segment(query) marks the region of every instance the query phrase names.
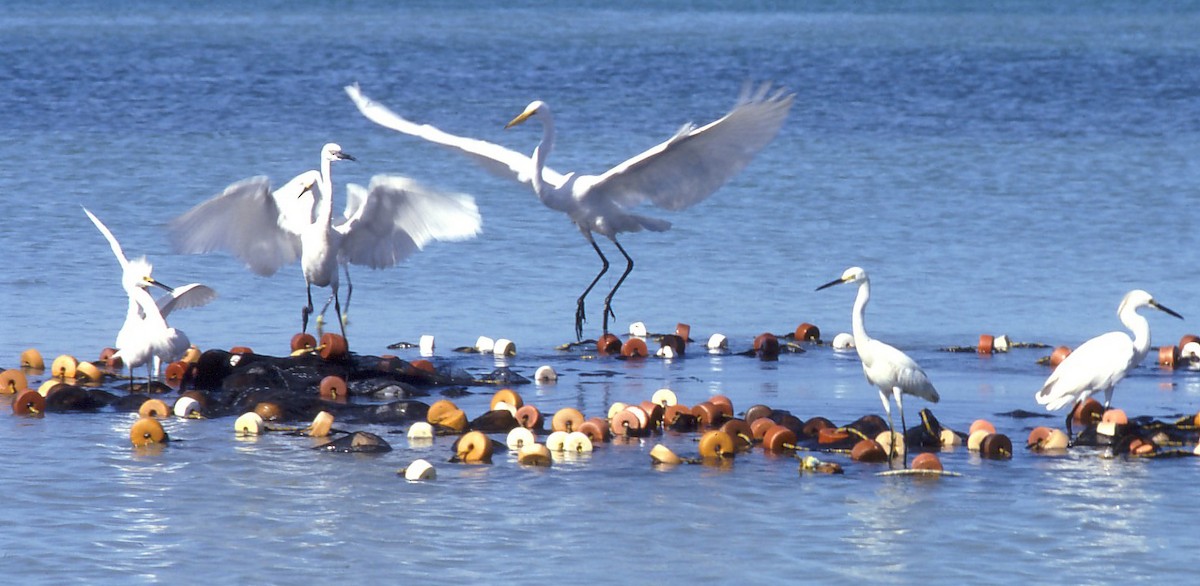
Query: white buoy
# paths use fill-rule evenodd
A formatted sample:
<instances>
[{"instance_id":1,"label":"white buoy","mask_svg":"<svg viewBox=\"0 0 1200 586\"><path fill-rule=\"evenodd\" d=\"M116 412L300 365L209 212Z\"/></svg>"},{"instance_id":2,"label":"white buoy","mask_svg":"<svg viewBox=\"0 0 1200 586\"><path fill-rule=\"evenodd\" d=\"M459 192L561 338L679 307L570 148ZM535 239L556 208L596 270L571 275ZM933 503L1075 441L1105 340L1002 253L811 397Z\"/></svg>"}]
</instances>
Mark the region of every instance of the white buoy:
<instances>
[{"instance_id":1,"label":"white buoy","mask_svg":"<svg viewBox=\"0 0 1200 586\"><path fill-rule=\"evenodd\" d=\"M199 401L191 397L180 397L175 403L173 410L174 414L178 417L185 418L201 418Z\"/></svg>"},{"instance_id":2,"label":"white buoy","mask_svg":"<svg viewBox=\"0 0 1200 586\"><path fill-rule=\"evenodd\" d=\"M532 431L524 427L516 427L511 430L507 436L506 443L510 450L515 451L519 451L524 447L536 443L536 439Z\"/></svg>"},{"instance_id":3,"label":"white buoy","mask_svg":"<svg viewBox=\"0 0 1200 586\"><path fill-rule=\"evenodd\" d=\"M635 322L629 325L629 334L636 337L646 337L648 333L648 330L643 322Z\"/></svg>"},{"instance_id":4,"label":"white buoy","mask_svg":"<svg viewBox=\"0 0 1200 586\"><path fill-rule=\"evenodd\" d=\"M567 434L564 443L564 452L580 454L591 453L593 450L593 445L589 436L581 432L575 431Z\"/></svg>"},{"instance_id":5,"label":"white buoy","mask_svg":"<svg viewBox=\"0 0 1200 586\"><path fill-rule=\"evenodd\" d=\"M436 479L436 469L427 461L423 459L417 459L408 466L404 471L404 475L406 480L414 482L419 481L427 481Z\"/></svg>"},{"instance_id":6,"label":"white buoy","mask_svg":"<svg viewBox=\"0 0 1200 586\"><path fill-rule=\"evenodd\" d=\"M433 440L433 429L431 424L427 422L416 422L412 424L407 433L407 438L410 440Z\"/></svg>"},{"instance_id":7,"label":"white buoy","mask_svg":"<svg viewBox=\"0 0 1200 586\"><path fill-rule=\"evenodd\" d=\"M569 434L564 431L556 431L547 436L545 445L551 452L559 452L563 451L565 447L566 439Z\"/></svg>"},{"instance_id":8,"label":"white buoy","mask_svg":"<svg viewBox=\"0 0 1200 586\"><path fill-rule=\"evenodd\" d=\"M627 404L620 402L615 402L611 404L606 414L607 419L612 419L619 413L623 411L627 408Z\"/></svg>"},{"instance_id":9,"label":"white buoy","mask_svg":"<svg viewBox=\"0 0 1200 586\"><path fill-rule=\"evenodd\" d=\"M665 345L656 350L656 357L667 359L671 359L676 357L674 350L671 346Z\"/></svg>"},{"instance_id":10,"label":"white buoy","mask_svg":"<svg viewBox=\"0 0 1200 586\"><path fill-rule=\"evenodd\" d=\"M1006 335L995 336L993 343L993 348L998 352L1007 352L1010 350L1012 343L1010 338Z\"/></svg>"},{"instance_id":11,"label":"white buoy","mask_svg":"<svg viewBox=\"0 0 1200 586\"><path fill-rule=\"evenodd\" d=\"M852 335L843 331L835 336L832 342L832 347L836 350L847 350L854 349L854 339Z\"/></svg>"},{"instance_id":12,"label":"white buoy","mask_svg":"<svg viewBox=\"0 0 1200 586\"><path fill-rule=\"evenodd\" d=\"M433 356L435 348L435 339L433 335L421 335L419 342L419 351L422 356Z\"/></svg>"},{"instance_id":13,"label":"white buoy","mask_svg":"<svg viewBox=\"0 0 1200 586\"><path fill-rule=\"evenodd\" d=\"M728 346L728 341L725 335L718 333L716 333L711 335L706 345L706 347L710 353L719 353L725 351Z\"/></svg>"},{"instance_id":14,"label":"white buoy","mask_svg":"<svg viewBox=\"0 0 1200 586\"><path fill-rule=\"evenodd\" d=\"M551 383L557 381L558 376L555 370L549 365L542 365L535 372L535 381L539 383Z\"/></svg>"},{"instance_id":15,"label":"white buoy","mask_svg":"<svg viewBox=\"0 0 1200 586\"><path fill-rule=\"evenodd\" d=\"M515 418L517 410L517 407L507 402L503 401L498 401L492 408L493 411L498 411L502 410L507 411Z\"/></svg>"},{"instance_id":16,"label":"white buoy","mask_svg":"<svg viewBox=\"0 0 1200 586\"><path fill-rule=\"evenodd\" d=\"M512 340L502 338L496 340L493 349L494 356L515 356L517 352L515 344Z\"/></svg>"},{"instance_id":17,"label":"white buoy","mask_svg":"<svg viewBox=\"0 0 1200 586\"><path fill-rule=\"evenodd\" d=\"M492 338L484 336L480 336L475 343L475 349L480 353L487 354L492 353L495 345L495 341Z\"/></svg>"},{"instance_id":18,"label":"white buoy","mask_svg":"<svg viewBox=\"0 0 1200 586\"><path fill-rule=\"evenodd\" d=\"M1181 349L1180 355L1181 359L1196 360L1200 359L1200 343L1192 341L1185 344Z\"/></svg>"},{"instance_id":19,"label":"white buoy","mask_svg":"<svg viewBox=\"0 0 1200 586\"><path fill-rule=\"evenodd\" d=\"M239 436L256 436L262 434L265 428L264 422L261 416L252 411L242 414L235 422L235 433Z\"/></svg>"},{"instance_id":20,"label":"white buoy","mask_svg":"<svg viewBox=\"0 0 1200 586\"><path fill-rule=\"evenodd\" d=\"M663 388L658 390L652 395L651 402L656 405L660 405L664 407L672 406L678 403L677 395L673 391L668 388Z\"/></svg>"}]
</instances>

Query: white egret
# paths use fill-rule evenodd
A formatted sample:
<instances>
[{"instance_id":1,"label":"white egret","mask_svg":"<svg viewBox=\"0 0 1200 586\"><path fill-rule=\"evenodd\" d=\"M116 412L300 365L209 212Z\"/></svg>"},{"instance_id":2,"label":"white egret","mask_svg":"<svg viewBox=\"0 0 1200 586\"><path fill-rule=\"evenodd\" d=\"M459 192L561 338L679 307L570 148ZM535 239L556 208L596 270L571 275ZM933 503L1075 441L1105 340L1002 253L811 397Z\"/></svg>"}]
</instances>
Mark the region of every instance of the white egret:
<instances>
[{"instance_id":1,"label":"white egret","mask_svg":"<svg viewBox=\"0 0 1200 586\"><path fill-rule=\"evenodd\" d=\"M859 267L852 267L845 270L841 277L818 287L817 291L843 283L859 283L859 288L852 312L852 329L855 347L860 359L867 381L879 389L880 398L888 418L892 441L896 436L891 412L889 395L894 398L902 420L901 442L905 441L906 424L904 418L902 395L907 394L922 398L936 404L940 398L938 393L923 370L913 359L894 347L869 337L864 326L864 312L870 298L870 280L865 270ZM904 465L907 469L907 449L904 449Z\"/></svg>"},{"instance_id":2,"label":"white egret","mask_svg":"<svg viewBox=\"0 0 1200 586\"><path fill-rule=\"evenodd\" d=\"M132 381L133 368L146 364L151 382L158 373L162 361L172 362L179 359L191 344L183 332L168 326L165 319L173 310L205 305L216 297L216 292L207 286L196 283L172 289L151 277L152 265L143 257L128 261L119 243L109 229L91 212L84 208L86 214L107 240L122 269L122 285L129 298L126 319L116 338L117 356L129 367ZM147 290L150 285L161 287L170 293L155 300Z\"/></svg>"},{"instance_id":3,"label":"white egret","mask_svg":"<svg viewBox=\"0 0 1200 586\"><path fill-rule=\"evenodd\" d=\"M350 184L346 189L362 200L352 216L335 224L332 218L332 184L329 166L335 160L355 160L331 142L322 148L320 171L311 170L303 173L272 193L267 177L245 179L172 221L170 231L177 251L188 253L204 253L223 249L239 257L257 274L268 276L300 257L307 290L307 303L302 309L302 332L307 330L308 317L313 311L311 286L330 287L343 337L346 329L338 296L338 264L352 263L378 269L393 266L434 240L461 240L477 235L482 222L472 196L436 192L402 176L374 175L368 188Z\"/></svg>"},{"instance_id":4,"label":"white egret","mask_svg":"<svg viewBox=\"0 0 1200 586\"><path fill-rule=\"evenodd\" d=\"M379 125L456 150L495 174L530 185L545 206L567 214L601 258L602 268L578 299L575 326L577 338L581 340L585 298L610 266L592 234L599 234L609 238L628 262L625 270L604 300L603 331L607 334L613 296L633 267L633 261L616 238L621 232L664 231L671 227L668 221L630 213L629 209L645 201L674 212L703 201L741 170L778 134L795 97L765 84L752 92L748 86L728 115L700 128L688 123L666 141L598 175L563 174L546 167L545 163L555 138L552 112L544 102L535 101L505 126L509 128L535 117L543 123L543 137L530 157L489 142L452 135L432 126L415 124L363 96L357 85L347 86L345 90L365 117Z\"/></svg>"},{"instance_id":5,"label":"white egret","mask_svg":"<svg viewBox=\"0 0 1200 586\"><path fill-rule=\"evenodd\" d=\"M1104 391L1104 408L1109 409L1114 386L1143 361L1151 346L1149 322L1137 311L1144 307L1152 307L1180 319L1181 315L1157 302L1145 290L1132 290L1123 297L1117 312L1119 319L1133 334L1132 339L1126 332L1114 331L1091 338L1072 352L1056 367L1035 396L1038 403L1053 411L1085 401L1095 392ZM1068 412L1066 420L1067 433L1071 436L1072 413Z\"/></svg>"}]
</instances>

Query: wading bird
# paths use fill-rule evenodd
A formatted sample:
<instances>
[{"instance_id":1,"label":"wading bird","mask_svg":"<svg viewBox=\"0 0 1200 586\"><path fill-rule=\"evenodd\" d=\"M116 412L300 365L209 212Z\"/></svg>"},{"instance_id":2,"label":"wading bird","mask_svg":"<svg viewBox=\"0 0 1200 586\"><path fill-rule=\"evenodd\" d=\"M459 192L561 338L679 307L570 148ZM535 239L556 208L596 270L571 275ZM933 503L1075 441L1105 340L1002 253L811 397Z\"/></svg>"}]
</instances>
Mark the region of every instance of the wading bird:
<instances>
[{"instance_id":1,"label":"wading bird","mask_svg":"<svg viewBox=\"0 0 1200 586\"><path fill-rule=\"evenodd\" d=\"M551 109L542 101L533 101L523 112L506 125L507 129L535 117L542 123L543 137L530 157L489 142L452 135L431 126L415 124L363 96L356 84L345 89L365 118L385 127L447 147L468 156L494 174L529 184L544 205L568 215L601 259L602 268L577 301L575 327L577 339L582 339L585 299L610 265L594 238L595 233L609 238L628 262L625 270L604 300L603 331L607 334L613 296L633 268L633 260L616 238L621 232L664 231L671 227L669 222L632 213L629 209L646 200L663 209L678 211L703 201L741 170L777 135L789 111L795 96L765 84L752 92L748 86L728 115L700 128L687 123L671 138L599 175L562 174L544 165L556 140Z\"/></svg>"},{"instance_id":2,"label":"wading bird","mask_svg":"<svg viewBox=\"0 0 1200 586\"><path fill-rule=\"evenodd\" d=\"M368 188L350 184L346 189L362 199L351 216L334 224L332 216L332 184L329 167L334 160L355 160L331 142L321 149L321 169L306 171L272 193L267 177L245 179L172 221L170 231L176 250L186 253L203 253L225 249L240 258L256 273L267 277L299 257L306 283L307 303L302 309L302 331L306 331L313 308L311 286L330 287L343 337L345 325L338 296L338 265L349 263L378 269L393 266L434 240L463 240L477 235L482 222L473 198L468 195L440 193L426 188L412 180L400 176L374 175Z\"/></svg>"},{"instance_id":3,"label":"wading bird","mask_svg":"<svg viewBox=\"0 0 1200 586\"><path fill-rule=\"evenodd\" d=\"M869 337L864 326L864 312L870 298L870 281L865 269L852 267L845 270L841 277L818 287L817 291L845 283L858 283L859 287L852 313L852 331L855 344L867 381L878 388L880 397L891 428L891 441L895 442L896 434L891 413L889 395L894 398L902 420L901 442L905 441L906 424L904 418L902 395L907 394L919 397L936 404L940 400L939 394L918 364L903 352L883 342ZM904 467L907 468L907 450L905 444Z\"/></svg>"},{"instance_id":4,"label":"wading bird","mask_svg":"<svg viewBox=\"0 0 1200 586\"><path fill-rule=\"evenodd\" d=\"M191 344L183 332L167 325L166 318L173 310L205 305L217 296L215 291L204 285L195 283L172 289L151 277L152 265L143 257L128 261L119 243L108 228L92 213L84 207L85 213L107 240L122 269L122 285L129 298L126 319L115 341L117 351L114 357L119 358L129 369L132 382L134 367L147 365L148 380L153 381L159 373L161 363L177 361ZM148 291L150 284L164 289L170 293L155 300Z\"/></svg>"},{"instance_id":5,"label":"wading bird","mask_svg":"<svg viewBox=\"0 0 1200 586\"><path fill-rule=\"evenodd\" d=\"M1126 332L1116 331L1103 334L1084 342L1058 365L1035 396L1038 403L1053 411L1082 402L1097 391L1104 391L1104 408L1109 408L1115 385L1143 361L1150 348L1151 342L1148 320L1137 312L1144 307L1152 307L1180 319L1181 315L1170 309L1157 303L1150 294L1143 290L1132 290L1123 297L1117 312L1120 320L1133 334L1132 339ZM1066 420L1068 437L1072 436L1072 414L1069 409Z\"/></svg>"}]
</instances>

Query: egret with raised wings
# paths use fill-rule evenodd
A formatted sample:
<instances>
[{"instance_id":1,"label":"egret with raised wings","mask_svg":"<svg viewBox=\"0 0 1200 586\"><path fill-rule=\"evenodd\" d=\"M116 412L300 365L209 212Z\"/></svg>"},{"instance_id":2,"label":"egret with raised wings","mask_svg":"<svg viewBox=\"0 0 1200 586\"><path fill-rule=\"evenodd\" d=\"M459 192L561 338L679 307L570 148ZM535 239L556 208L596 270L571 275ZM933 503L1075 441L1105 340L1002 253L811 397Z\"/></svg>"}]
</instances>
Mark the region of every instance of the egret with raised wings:
<instances>
[{"instance_id":1,"label":"egret with raised wings","mask_svg":"<svg viewBox=\"0 0 1200 586\"><path fill-rule=\"evenodd\" d=\"M346 329L338 296L338 265L347 263L382 268L393 266L434 240L460 240L473 237L480 232L481 219L473 198L464 194L450 194L433 191L406 177L374 175L368 188L350 184L347 190L358 190L362 200L350 218L334 223L332 216L332 186L330 167L333 161L354 159L332 142L321 149L321 171L312 170L302 173L272 193L268 178L260 176L235 183L216 196L173 220L169 229L177 251L188 253L205 253L216 250L227 250L244 261L253 272L267 277L299 258L306 283L307 303L302 309L302 332L307 330L308 319L313 310L311 286L330 287L343 337Z\"/></svg>"},{"instance_id":2,"label":"egret with raised wings","mask_svg":"<svg viewBox=\"0 0 1200 586\"><path fill-rule=\"evenodd\" d=\"M1122 331L1114 331L1089 339L1072 352L1056 367L1035 396L1038 403L1053 411L1085 401L1094 393L1104 391L1104 408L1109 408L1115 385L1143 361L1149 351L1151 343L1149 323L1137 310L1146 307L1157 309L1182 320L1182 315L1156 302L1150 294L1143 290L1132 290L1123 297L1117 312L1120 321L1133 333L1132 337ZM1067 433L1071 436L1072 414L1069 410L1066 420Z\"/></svg>"},{"instance_id":3,"label":"egret with raised wings","mask_svg":"<svg viewBox=\"0 0 1200 586\"><path fill-rule=\"evenodd\" d=\"M594 239L594 233L609 238L627 260L627 267L604 300L603 329L607 334L613 296L633 268L633 260L617 240L618 233L668 230L670 222L632 213L629 209L646 200L666 210L678 211L703 201L746 166L778 133L795 98L765 83L756 90L746 89L728 115L702 127L687 124L668 140L598 175L562 174L545 165L555 139L552 111L544 102L534 101L505 127L510 128L534 117L542 123L544 136L530 157L486 141L452 135L429 125L420 125L405 119L363 95L356 84L345 89L364 117L382 126L450 148L468 156L493 173L530 185L543 204L568 215L602 260L602 268L577 301L575 327L577 339L582 339L585 299L610 265Z\"/></svg>"},{"instance_id":4,"label":"egret with raised wings","mask_svg":"<svg viewBox=\"0 0 1200 586\"><path fill-rule=\"evenodd\" d=\"M166 318L173 310L205 305L216 297L216 292L207 286L196 283L176 288L168 287L151 277L152 265L143 257L128 261L115 235L91 212L84 208L86 214L108 242L122 269L122 285L128 296L128 307L126 319L116 338L117 353L113 355L129 367L131 380L134 368L143 364L147 366L149 380L153 381L159 372L162 361L171 362L179 359L191 344L183 332L167 325ZM156 300L147 292L150 285L158 286L169 292Z\"/></svg>"},{"instance_id":5,"label":"egret with raised wings","mask_svg":"<svg viewBox=\"0 0 1200 586\"><path fill-rule=\"evenodd\" d=\"M903 409L902 396L906 394L922 398L935 404L941 398L925 373L913 359L895 347L869 337L864 326L864 312L870 298L870 280L865 270L859 267L852 267L845 270L841 277L818 287L817 291L845 283L858 283L859 287L852 313L852 331L855 344L867 381L878 388L880 398L888 418L892 441L897 438L891 414L890 398L894 398L902 420L901 441L904 441L906 426ZM907 449L904 449L904 467L907 468Z\"/></svg>"}]
</instances>

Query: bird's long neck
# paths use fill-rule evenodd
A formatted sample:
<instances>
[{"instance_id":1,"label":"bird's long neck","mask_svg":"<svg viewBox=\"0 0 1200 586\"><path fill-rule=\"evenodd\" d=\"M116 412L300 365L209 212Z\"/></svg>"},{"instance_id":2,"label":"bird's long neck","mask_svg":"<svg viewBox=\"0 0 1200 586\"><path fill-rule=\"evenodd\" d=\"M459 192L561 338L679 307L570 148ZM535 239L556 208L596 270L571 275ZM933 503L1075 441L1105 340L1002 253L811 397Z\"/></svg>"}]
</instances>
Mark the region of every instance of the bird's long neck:
<instances>
[{"instance_id":1,"label":"bird's long neck","mask_svg":"<svg viewBox=\"0 0 1200 586\"><path fill-rule=\"evenodd\" d=\"M323 227L327 227L331 225L332 213L332 195L331 160L326 157L322 157L320 173L320 178L317 192L314 196L316 199L314 203L316 210L315 224Z\"/></svg>"},{"instance_id":2,"label":"bird's long neck","mask_svg":"<svg viewBox=\"0 0 1200 586\"><path fill-rule=\"evenodd\" d=\"M1120 319L1125 326L1133 333L1133 341L1135 354L1134 359L1134 364L1140 364L1143 360L1149 351L1151 343L1149 323L1146 318L1139 314L1134 306L1130 305L1122 308L1119 314Z\"/></svg>"},{"instance_id":3,"label":"bird's long neck","mask_svg":"<svg viewBox=\"0 0 1200 586\"><path fill-rule=\"evenodd\" d=\"M865 348L871 340L865 329L864 322L864 313L870 297L870 289L869 280L863 280L859 285L859 289L855 301L852 313L852 331L856 347L860 349Z\"/></svg>"},{"instance_id":4,"label":"bird's long neck","mask_svg":"<svg viewBox=\"0 0 1200 586\"><path fill-rule=\"evenodd\" d=\"M532 185L539 199L545 200L545 183L543 179L543 171L547 159L554 146L555 134L553 117L547 108L537 114L543 126L543 137L533 152L534 172L532 178Z\"/></svg>"}]
</instances>

